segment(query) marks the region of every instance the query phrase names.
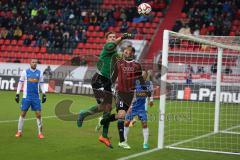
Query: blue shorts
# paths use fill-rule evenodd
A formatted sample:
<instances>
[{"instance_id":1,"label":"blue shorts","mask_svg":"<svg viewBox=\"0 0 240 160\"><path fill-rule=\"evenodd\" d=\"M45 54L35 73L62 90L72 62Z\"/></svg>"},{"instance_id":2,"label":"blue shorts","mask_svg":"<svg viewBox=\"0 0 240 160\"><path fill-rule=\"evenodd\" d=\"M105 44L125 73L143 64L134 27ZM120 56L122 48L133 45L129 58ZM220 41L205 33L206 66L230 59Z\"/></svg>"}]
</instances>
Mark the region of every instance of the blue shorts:
<instances>
[{"instance_id":1,"label":"blue shorts","mask_svg":"<svg viewBox=\"0 0 240 160\"><path fill-rule=\"evenodd\" d=\"M31 105L31 110L34 111L41 111L41 104L40 99L31 99L23 98L22 100L21 107L21 111L28 111L28 110Z\"/></svg>"},{"instance_id":2,"label":"blue shorts","mask_svg":"<svg viewBox=\"0 0 240 160\"><path fill-rule=\"evenodd\" d=\"M129 121L134 120L132 119L136 116L138 116L138 117L142 122L146 122L147 120L147 112L144 110L132 110L129 114L127 113L125 117L125 119Z\"/></svg>"}]
</instances>

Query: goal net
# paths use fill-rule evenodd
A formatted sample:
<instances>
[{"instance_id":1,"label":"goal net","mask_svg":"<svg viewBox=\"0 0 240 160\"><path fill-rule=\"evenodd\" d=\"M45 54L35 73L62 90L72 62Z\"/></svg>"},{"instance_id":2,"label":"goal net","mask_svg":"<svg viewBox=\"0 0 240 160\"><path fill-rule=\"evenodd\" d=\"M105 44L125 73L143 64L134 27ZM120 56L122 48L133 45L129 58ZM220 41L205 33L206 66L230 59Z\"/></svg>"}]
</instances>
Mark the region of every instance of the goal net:
<instances>
[{"instance_id":1,"label":"goal net","mask_svg":"<svg viewBox=\"0 0 240 160\"><path fill-rule=\"evenodd\" d=\"M196 37L189 35L185 35L165 30L163 40L163 51L160 60L162 64L161 83L159 130L158 148L169 148L185 150L191 150L232 154L240 154L240 37L226 37L202 36Z\"/></svg>"}]
</instances>

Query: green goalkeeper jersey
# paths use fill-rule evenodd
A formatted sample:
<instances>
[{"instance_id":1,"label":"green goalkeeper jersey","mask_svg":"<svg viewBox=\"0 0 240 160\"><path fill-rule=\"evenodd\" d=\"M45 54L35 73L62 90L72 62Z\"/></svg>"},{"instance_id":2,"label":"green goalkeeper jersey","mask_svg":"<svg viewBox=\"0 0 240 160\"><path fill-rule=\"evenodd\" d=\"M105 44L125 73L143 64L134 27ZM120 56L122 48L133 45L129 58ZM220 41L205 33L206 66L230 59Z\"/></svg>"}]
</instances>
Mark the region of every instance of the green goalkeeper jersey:
<instances>
[{"instance_id":1,"label":"green goalkeeper jersey","mask_svg":"<svg viewBox=\"0 0 240 160\"><path fill-rule=\"evenodd\" d=\"M108 42L110 43L106 43L103 48L100 55L99 60L97 63L97 68L100 73L105 77L110 79L111 62L113 57L117 55L117 51L116 47L117 47L116 43L112 42Z\"/></svg>"}]
</instances>

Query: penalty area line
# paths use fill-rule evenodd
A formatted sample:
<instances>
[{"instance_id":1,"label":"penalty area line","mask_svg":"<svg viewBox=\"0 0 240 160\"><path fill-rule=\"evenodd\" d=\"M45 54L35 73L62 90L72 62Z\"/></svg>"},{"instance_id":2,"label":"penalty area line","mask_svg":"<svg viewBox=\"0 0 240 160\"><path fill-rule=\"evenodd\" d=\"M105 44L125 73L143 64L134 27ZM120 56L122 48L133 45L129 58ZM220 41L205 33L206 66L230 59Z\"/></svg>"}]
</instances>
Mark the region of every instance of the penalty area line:
<instances>
[{"instance_id":1,"label":"penalty area line","mask_svg":"<svg viewBox=\"0 0 240 160\"><path fill-rule=\"evenodd\" d=\"M2 120L1 119L0 124L6 123L10 123L17 122L20 120L18 119L16 119L14 120ZM42 119L46 119L57 118L60 116L54 116L56 115L52 116L46 116L42 117ZM26 118L24 121L36 120L36 117L32 117L34 118ZM99 117L97 117L93 119L88 119L84 121L88 122L94 120L97 118ZM71 115L73 114L68 114L70 115L61 115L61 117L73 116Z\"/></svg>"},{"instance_id":2,"label":"penalty area line","mask_svg":"<svg viewBox=\"0 0 240 160\"><path fill-rule=\"evenodd\" d=\"M18 122L18 119L14 120L4 120L0 121L0 125L2 123L9 123L14 122ZM55 118L58 116L44 116L46 117L42 117L42 119L46 119ZM27 121L34 120L37 118L35 117L33 118L27 118L23 121Z\"/></svg>"},{"instance_id":3,"label":"penalty area line","mask_svg":"<svg viewBox=\"0 0 240 160\"><path fill-rule=\"evenodd\" d=\"M153 152L161 150L159 148L155 148L150 150L142 152L141 152L127 156L116 159L117 160L126 160L137 157L148 154Z\"/></svg>"}]
</instances>

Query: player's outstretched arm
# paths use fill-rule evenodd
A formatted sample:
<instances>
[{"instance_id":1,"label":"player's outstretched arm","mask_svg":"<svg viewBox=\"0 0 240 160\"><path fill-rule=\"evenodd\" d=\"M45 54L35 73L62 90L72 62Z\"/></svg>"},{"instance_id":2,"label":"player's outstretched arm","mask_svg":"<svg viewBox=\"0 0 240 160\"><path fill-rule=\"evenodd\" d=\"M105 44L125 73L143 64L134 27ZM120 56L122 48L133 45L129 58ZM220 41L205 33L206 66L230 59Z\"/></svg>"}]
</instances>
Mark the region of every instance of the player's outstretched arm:
<instances>
[{"instance_id":1,"label":"player's outstretched arm","mask_svg":"<svg viewBox=\"0 0 240 160\"><path fill-rule=\"evenodd\" d=\"M20 100L20 96L19 95L22 87L25 79L26 73L24 70L21 74L18 84L16 93L15 100L18 104Z\"/></svg>"},{"instance_id":2,"label":"player's outstretched arm","mask_svg":"<svg viewBox=\"0 0 240 160\"><path fill-rule=\"evenodd\" d=\"M115 43L118 45L122 40L126 39L130 39L134 38L134 35L130 33L124 33L121 37L117 38Z\"/></svg>"},{"instance_id":3,"label":"player's outstretched arm","mask_svg":"<svg viewBox=\"0 0 240 160\"><path fill-rule=\"evenodd\" d=\"M19 94L16 94L15 99L15 100L18 104L20 100L20 98Z\"/></svg>"},{"instance_id":4,"label":"player's outstretched arm","mask_svg":"<svg viewBox=\"0 0 240 160\"><path fill-rule=\"evenodd\" d=\"M45 103L47 99L46 94L46 92L44 86L44 77L42 73L40 79L40 85L39 83L42 93L42 103Z\"/></svg>"},{"instance_id":5,"label":"player's outstretched arm","mask_svg":"<svg viewBox=\"0 0 240 160\"><path fill-rule=\"evenodd\" d=\"M42 103L45 103L47 99L46 94L43 94L42 97Z\"/></svg>"}]
</instances>

